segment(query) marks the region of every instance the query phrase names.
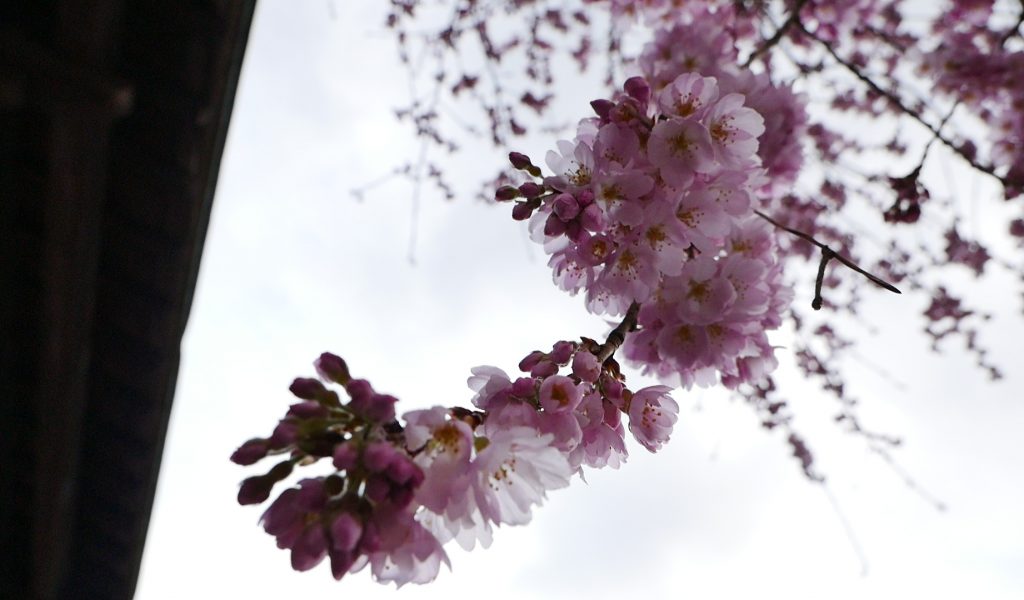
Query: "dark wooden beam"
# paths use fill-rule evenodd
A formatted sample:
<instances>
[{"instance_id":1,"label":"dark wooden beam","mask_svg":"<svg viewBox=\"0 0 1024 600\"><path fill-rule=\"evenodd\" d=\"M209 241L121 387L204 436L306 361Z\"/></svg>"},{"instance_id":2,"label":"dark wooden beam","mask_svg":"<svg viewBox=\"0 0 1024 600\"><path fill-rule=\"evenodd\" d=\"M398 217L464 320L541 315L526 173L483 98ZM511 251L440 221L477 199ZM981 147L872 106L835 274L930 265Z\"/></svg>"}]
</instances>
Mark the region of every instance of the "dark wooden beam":
<instances>
[{"instance_id":1,"label":"dark wooden beam","mask_svg":"<svg viewBox=\"0 0 1024 600\"><path fill-rule=\"evenodd\" d=\"M0 6L0 246L0 393L0 598L132 598L136 584L179 365L181 340L188 316L254 0L201 0L184 4L144 0L41 0Z\"/></svg>"}]
</instances>

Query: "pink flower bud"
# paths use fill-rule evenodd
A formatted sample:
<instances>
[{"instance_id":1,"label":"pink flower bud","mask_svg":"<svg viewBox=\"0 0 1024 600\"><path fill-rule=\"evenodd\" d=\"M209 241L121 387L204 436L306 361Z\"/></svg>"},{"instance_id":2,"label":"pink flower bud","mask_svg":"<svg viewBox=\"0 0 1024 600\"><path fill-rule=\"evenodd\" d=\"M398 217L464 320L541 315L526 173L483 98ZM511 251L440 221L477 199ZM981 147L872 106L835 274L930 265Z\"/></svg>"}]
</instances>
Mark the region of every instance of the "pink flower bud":
<instances>
[{"instance_id":1,"label":"pink flower bud","mask_svg":"<svg viewBox=\"0 0 1024 600\"><path fill-rule=\"evenodd\" d=\"M386 423L395 420L395 405L398 400L394 396L383 394L374 394L370 399L364 411L364 416L371 421L382 423Z\"/></svg>"},{"instance_id":2,"label":"pink flower bud","mask_svg":"<svg viewBox=\"0 0 1024 600\"><path fill-rule=\"evenodd\" d=\"M238 493L237 500L240 505L248 505L261 503L268 499L270 493L275 482L266 476L262 475L246 478L242 483Z\"/></svg>"},{"instance_id":3,"label":"pink flower bud","mask_svg":"<svg viewBox=\"0 0 1024 600\"><path fill-rule=\"evenodd\" d=\"M576 243L580 243L586 240L589 235L585 229L584 229L579 221L572 221L567 224L565 235L572 241Z\"/></svg>"},{"instance_id":4,"label":"pink flower bud","mask_svg":"<svg viewBox=\"0 0 1024 600\"><path fill-rule=\"evenodd\" d=\"M530 158L524 154L517 152L511 152L509 155L510 162L514 168L520 170L527 169L532 166L532 162Z\"/></svg>"},{"instance_id":5,"label":"pink flower bud","mask_svg":"<svg viewBox=\"0 0 1024 600\"><path fill-rule=\"evenodd\" d=\"M558 365L548 360L543 361L538 363L531 369L530 374L534 377L547 377L556 374L558 371Z\"/></svg>"},{"instance_id":6,"label":"pink flower bud","mask_svg":"<svg viewBox=\"0 0 1024 600\"><path fill-rule=\"evenodd\" d=\"M422 473L419 467L404 455L398 454L386 469L387 476L394 482L399 485L404 485L408 483L414 483L418 481L422 482Z\"/></svg>"},{"instance_id":7,"label":"pink flower bud","mask_svg":"<svg viewBox=\"0 0 1024 600\"><path fill-rule=\"evenodd\" d=\"M353 442L346 442L336 446L333 455L333 463L336 469L341 470L349 470L354 467L358 458L358 450Z\"/></svg>"},{"instance_id":8,"label":"pink flower bud","mask_svg":"<svg viewBox=\"0 0 1024 600\"><path fill-rule=\"evenodd\" d=\"M387 478L379 474L375 474L368 477L365 484L364 492L364 496L368 499L374 502L381 502L387 498L391 487L391 485Z\"/></svg>"},{"instance_id":9,"label":"pink flower bud","mask_svg":"<svg viewBox=\"0 0 1024 600\"><path fill-rule=\"evenodd\" d=\"M605 226L604 214L598 205L593 203L586 206L583 210L579 222L584 229L591 232L597 232L603 230Z\"/></svg>"},{"instance_id":10,"label":"pink flower bud","mask_svg":"<svg viewBox=\"0 0 1024 600\"><path fill-rule=\"evenodd\" d=\"M363 531L363 524L349 512L342 512L333 522L330 527L332 545L333 549L341 551L349 551L354 550L359 541Z\"/></svg>"},{"instance_id":11,"label":"pink flower bud","mask_svg":"<svg viewBox=\"0 0 1024 600\"><path fill-rule=\"evenodd\" d=\"M603 120L608 120L611 110L616 105L612 101L605 99L599 99L591 102L590 104L597 115Z\"/></svg>"},{"instance_id":12,"label":"pink flower bud","mask_svg":"<svg viewBox=\"0 0 1024 600\"><path fill-rule=\"evenodd\" d=\"M575 218L580 213L580 206L574 196L568 193L561 193L554 199L553 208L554 213L561 220L567 222Z\"/></svg>"},{"instance_id":13,"label":"pink flower bud","mask_svg":"<svg viewBox=\"0 0 1024 600\"><path fill-rule=\"evenodd\" d=\"M495 201L509 201L514 199L520 195L519 191L516 187L508 186L502 186L497 189L495 193Z\"/></svg>"},{"instance_id":14,"label":"pink flower bud","mask_svg":"<svg viewBox=\"0 0 1024 600\"><path fill-rule=\"evenodd\" d=\"M392 487L388 496L388 498L395 507L401 509L407 507L411 502L415 496L415 492L412 488L403 486L401 487Z\"/></svg>"},{"instance_id":15,"label":"pink flower bud","mask_svg":"<svg viewBox=\"0 0 1024 600\"><path fill-rule=\"evenodd\" d=\"M380 532L376 524L372 522L365 523L362 539L361 537L360 549L367 554L380 550L382 543Z\"/></svg>"},{"instance_id":16,"label":"pink flower bud","mask_svg":"<svg viewBox=\"0 0 1024 600\"><path fill-rule=\"evenodd\" d=\"M554 237L560 235L566 231L566 224L555 214L550 214L545 223L544 234L549 237Z\"/></svg>"},{"instance_id":17,"label":"pink flower bud","mask_svg":"<svg viewBox=\"0 0 1024 600\"><path fill-rule=\"evenodd\" d=\"M605 394L605 398L620 410L625 410L625 405L624 394L625 388L623 384L619 381L610 377L607 377L602 380L602 388Z\"/></svg>"},{"instance_id":18,"label":"pink flower bud","mask_svg":"<svg viewBox=\"0 0 1024 600\"><path fill-rule=\"evenodd\" d=\"M513 219L519 221L530 219L535 208L530 202L517 202L513 208L512 215Z\"/></svg>"},{"instance_id":19,"label":"pink flower bud","mask_svg":"<svg viewBox=\"0 0 1024 600\"><path fill-rule=\"evenodd\" d=\"M613 429L615 429L620 425L622 412L609 401L606 400L601 403L604 409L604 418L603 422Z\"/></svg>"},{"instance_id":20,"label":"pink flower bud","mask_svg":"<svg viewBox=\"0 0 1024 600\"><path fill-rule=\"evenodd\" d=\"M586 188L578 192L577 191L576 199L580 207L584 207L588 206L594 202L595 196L594 191L590 188Z\"/></svg>"},{"instance_id":21,"label":"pink flower bud","mask_svg":"<svg viewBox=\"0 0 1024 600\"><path fill-rule=\"evenodd\" d=\"M268 439L254 438L243 443L231 456L230 460L235 463L240 465L247 466L253 464L266 456L269 449Z\"/></svg>"},{"instance_id":22,"label":"pink flower bud","mask_svg":"<svg viewBox=\"0 0 1024 600\"><path fill-rule=\"evenodd\" d=\"M327 547L327 539L323 527L312 525L305 529L292 549L291 562L293 569L300 571L305 571L311 569L317 565L326 557Z\"/></svg>"},{"instance_id":23,"label":"pink flower bud","mask_svg":"<svg viewBox=\"0 0 1024 600\"><path fill-rule=\"evenodd\" d=\"M347 365L339 356L325 352L314 362L314 366L319 376L323 379L335 382L344 385L351 379Z\"/></svg>"},{"instance_id":24,"label":"pink flower bud","mask_svg":"<svg viewBox=\"0 0 1024 600\"><path fill-rule=\"evenodd\" d=\"M384 472L393 461L398 458L396 449L390 443L378 441L367 445L362 456L362 461L364 465L369 471L377 473Z\"/></svg>"},{"instance_id":25,"label":"pink flower bud","mask_svg":"<svg viewBox=\"0 0 1024 600\"><path fill-rule=\"evenodd\" d=\"M359 555L355 552L349 551L331 550L328 555L330 559L332 574L336 580L341 580L344 576L350 570L356 559Z\"/></svg>"},{"instance_id":26,"label":"pink flower bud","mask_svg":"<svg viewBox=\"0 0 1024 600\"><path fill-rule=\"evenodd\" d=\"M578 351L573 358L572 369L573 373L583 381L593 383L597 381L600 375L601 369L601 365L597 357L593 354L587 351Z\"/></svg>"},{"instance_id":27,"label":"pink flower bud","mask_svg":"<svg viewBox=\"0 0 1024 600\"><path fill-rule=\"evenodd\" d=\"M269 447L273 449L280 449L292 444L297 440L298 434L298 427L295 423L286 421L281 421L275 428L269 441Z\"/></svg>"},{"instance_id":28,"label":"pink flower bud","mask_svg":"<svg viewBox=\"0 0 1024 600\"><path fill-rule=\"evenodd\" d=\"M575 344L568 341L558 341L553 346L552 351L549 355L550 360L561 365L568 364L575 350Z\"/></svg>"},{"instance_id":29,"label":"pink flower bud","mask_svg":"<svg viewBox=\"0 0 1024 600\"><path fill-rule=\"evenodd\" d=\"M624 91L630 96L642 104L648 103L651 91L648 83L643 77L635 76L626 80L623 87Z\"/></svg>"},{"instance_id":30,"label":"pink flower bud","mask_svg":"<svg viewBox=\"0 0 1024 600\"><path fill-rule=\"evenodd\" d=\"M521 398L527 398L532 396L535 390L535 380L530 377L519 377L513 384L511 390L511 395Z\"/></svg>"},{"instance_id":31,"label":"pink flower bud","mask_svg":"<svg viewBox=\"0 0 1024 600\"><path fill-rule=\"evenodd\" d=\"M545 358L546 354L538 350L535 350L522 359L518 366L521 371L528 372L532 370L535 365L536 365Z\"/></svg>"},{"instance_id":32,"label":"pink flower bud","mask_svg":"<svg viewBox=\"0 0 1024 600\"><path fill-rule=\"evenodd\" d=\"M301 419L309 419L326 417L328 413L327 409L316 402L308 401L291 405L286 416L292 416Z\"/></svg>"},{"instance_id":33,"label":"pink flower bud","mask_svg":"<svg viewBox=\"0 0 1024 600\"><path fill-rule=\"evenodd\" d=\"M296 378L288 389L297 397L304 400L314 400L326 396L327 390L320 381L310 378Z\"/></svg>"},{"instance_id":34,"label":"pink flower bud","mask_svg":"<svg viewBox=\"0 0 1024 600\"><path fill-rule=\"evenodd\" d=\"M526 182L519 186L518 191L527 198L535 198L543 194L546 188L542 185L532 182Z\"/></svg>"},{"instance_id":35,"label":"pink flower bud","mask_svg":"<svg viewBox=\"0 0 1024 600\"><path fill-rule=\"evenodd\" d=\"M354 402L356 401L363 402L367 400L374 392L372 387L368 381L363 379L352 379L345 386L347 392Z\"/></svg>"}]
</instances>

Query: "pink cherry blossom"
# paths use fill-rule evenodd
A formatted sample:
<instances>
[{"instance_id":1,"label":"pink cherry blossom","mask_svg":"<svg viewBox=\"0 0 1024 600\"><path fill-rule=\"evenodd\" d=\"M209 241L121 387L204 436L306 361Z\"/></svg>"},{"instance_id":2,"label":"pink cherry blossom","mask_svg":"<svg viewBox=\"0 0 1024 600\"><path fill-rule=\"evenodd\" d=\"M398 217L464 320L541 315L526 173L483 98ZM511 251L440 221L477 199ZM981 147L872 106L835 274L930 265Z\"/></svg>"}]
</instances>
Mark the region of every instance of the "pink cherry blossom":
<instances>
[{"instance_id":1,"label":"pink cherry blossom","mask_svg":"<svg viewBox=\"0 0 1024 600\"><path fill-rule=\"evenodd\" d=\"M657 452L668 441L675 423L678 417L678 404L670 397L671 388L664 386L652 386L643 388L635 392L630 400L629 415L629 429L639 443L652 452Z\"/></svg>"},{"instance_id":2,"label":"pink cherry blossom","mask_svg":"<svg viewBox=\"0 0 1024 600\"><path fill-rule=\"evenodd\" d=\"M547 491L567 486L572 470L564 455L551 445L553 436L528 427L494 428L485 426L487 444L474 461L474 473L471 485L476 503L486 523L518 525L527 523L531 519L533 506L541 504Z\"/></svg>"},{"instance_id":3,"label":"pink cherry blossom","mask_svg":"<svg viewBox=\"0 0 1024 600\"><path fill-rule=\"evenodd\" d=\"M553 375L545 378L539 389L539 401L542 408L548 412L561 412L574 410L581 400L582 392L575 382L567 376Z\"/></svg>"}]
</instances>

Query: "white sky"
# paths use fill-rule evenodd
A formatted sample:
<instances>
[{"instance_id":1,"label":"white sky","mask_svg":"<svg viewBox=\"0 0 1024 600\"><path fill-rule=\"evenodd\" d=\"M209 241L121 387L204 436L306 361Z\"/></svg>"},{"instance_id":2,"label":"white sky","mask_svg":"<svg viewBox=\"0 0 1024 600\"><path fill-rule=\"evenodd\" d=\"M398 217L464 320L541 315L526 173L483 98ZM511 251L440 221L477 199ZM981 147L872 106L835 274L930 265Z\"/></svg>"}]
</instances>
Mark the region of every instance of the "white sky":
<instances>
[{"instance_id":1,"label":"white sky","mask_svg":"<svg viewBox=\"0 0 1024 600\"><path fill-rule=\"evenodd\" d=\"M392 38L381 28L383 3L336 2L333 19L327 2L261 1L253 24L200 275L137 596L143 600L194 598L394 597L394 588L371 583L366 571L335 582L325 564L309 573L292 572L287 555L256 525L263 508L236 506L237 484L252 471L229 463L228 455L246 438L268 434L291 401L287 387L293 377L312 375L311 361L325 349L343 355L354 373L402 399L400 409L469 403L465 380L474 365L492 364L512 372L521 356L556 340L604 336L605 324L552 285L543 255L503 207L486 206L466 195L451 204L426 194L418 217L416 266L406 259L412 217L409 186L401 180L379 186L358 203L348 193L416 155L417 144L390 111L407 99L407 76L398 68ZM866 425L900 434L907 443L894 456L919 483L950 507L938 513L860 442L829 424L837 406L813 386L800 381L784 348L782 376L793 398L798 420L868 561L867 575L822 488L806 482L780 436L763 432L750 411L717 391L676 392L682 414L671 444L656 457L634 444L623 469L589 473L588 480L552 494L527 527L501 529L489 550L449 550L454 568L429 585L399 590L402 598L618 598L643 594L647 598L1024 598L1024 408L1019 399L1022 325L1006 276L979 291L1008 315L983 336L1009 378L991 386L954 345L945 357L928 353L918 299L879 294L867 307L868 326L844 324L863 338L850 380ZM466 173L464 190L499 165L501 154L484 151L448 162L451 174ZM797 290L798 302L810 302L811 280ZM580 113L597 89L581 91ZM989 227L982 214L971 225ZM524 148L540 158L541 146Z\"/></svg>"}]
</instances>

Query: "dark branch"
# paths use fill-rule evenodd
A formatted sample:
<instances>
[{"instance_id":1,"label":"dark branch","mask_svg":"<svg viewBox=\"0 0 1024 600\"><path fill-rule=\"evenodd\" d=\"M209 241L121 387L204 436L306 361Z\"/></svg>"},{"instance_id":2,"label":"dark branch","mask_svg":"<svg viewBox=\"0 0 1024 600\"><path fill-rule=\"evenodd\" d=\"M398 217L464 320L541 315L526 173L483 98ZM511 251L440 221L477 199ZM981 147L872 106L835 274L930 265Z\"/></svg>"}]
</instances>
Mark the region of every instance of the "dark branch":
<instances>
[{"instance_id":1,"label":"dark branch","mask_svg":"<svg viewBox=\"0 0 1024 600\"><path fill-rule=\"evenodd\" d=\"M865 74L856 66L838 55L829 43L806 29L798 19L795 24L801 31L824 47L830 56L839 64L872 90L887 99L894 107L920 124L930 131L934 137L956 153L978 171L985 173L998 180L1006 188L1007 184L1004 178L995 173L995 166L981 163L967 153L954 142L941 134L940 129L927 121L918 113L905 105L895 92L885 89Z\"/></svg>"},{"instance_id":2,"label":"dark branch","mask_svg":"<svg viewBox=\"0 0 1024 600\"><path fill-rule=\"evenodd\" d=\"M815 296L811 303L814 310L819 310L822 304L821 289L824 279L825 268L830 260L835 259L851 269L859 273L877 285L896 294L901 294L900 290L891 284L864 270L855 263L809 235L803 232L788 227L780 223L761 211L755 210L755 214L764 219L776 227L802 239L821 249L822 255L817 274L815 288Z\"/></svg>"},{"instance_id":3,"label":"dark branch","mask_svg":"<svg viewBox=\"0 0 1024 600\"><path fill-rule=\"evenodd\" d=\"M628 309L623 319L617 327L610 332L604 344L600 347L596 353L598 360L603 364L613 356L615 352L625 340L626 335L630 332L635 330L638 312L640 308L640 304L633 302Z\"/></svg>"},{"instance_id":4,"label":"dark branch","mask_svg":"<svg viewBox=\"0 0 1024 600\"><path fill-rule=\"evenodd\" d=\"M777 29L775 33L760 46L752 52L743 65L744 68L749 67L752 62L760 56L778 44L793 26L798 24L800 12L808 0L798 0L786 21Z\"/></svg>"}]
</instances>

